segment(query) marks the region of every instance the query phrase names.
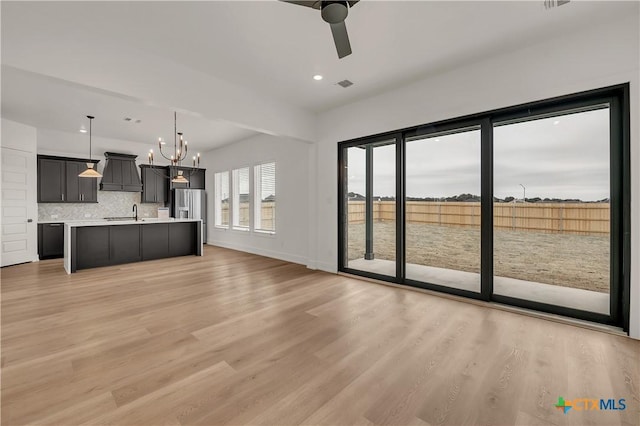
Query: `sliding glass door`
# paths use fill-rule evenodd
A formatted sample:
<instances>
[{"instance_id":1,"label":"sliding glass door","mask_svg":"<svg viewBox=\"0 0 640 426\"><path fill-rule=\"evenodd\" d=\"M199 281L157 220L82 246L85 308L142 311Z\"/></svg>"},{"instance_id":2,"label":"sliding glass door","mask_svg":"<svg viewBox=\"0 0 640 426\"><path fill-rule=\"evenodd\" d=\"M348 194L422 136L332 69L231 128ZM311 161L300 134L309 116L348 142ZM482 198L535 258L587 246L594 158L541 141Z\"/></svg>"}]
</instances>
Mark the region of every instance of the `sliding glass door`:
<instances>
[{"instance_id":1,"label":"sliding glass door","mask_svg":"<svg viewBox=\"0 0 640 426\"><path fill-rule=\"evenodd\" d=\"M481 217L480 212L481 174L480 163L481 143L479 125L471 128L456 129L440 133L430 133L424 136L413 136L406 139L406 194L405 198L406 254L406 278L413 281L480 293L480 231Z\"/></svg>"},{"instance_id":2,"label":"sliding glass door","mask_svg":"<svg viewBox=\"0 0 640 426\"><path fill-rule=\"evenodd\" d=\"M629 326L630 196L628 84L400 130L396 132L341 143L339 147L339 270L387 281L625 327Z\"/></svg>"},{"instance_id":3,"label":"sliding glass door","mask_svg":"<svg viewBox=\"0 0 640 426\"><path fill-rule=\"evenodd\" d=\"M344 152L344 173L346 186L345 191L343 220L345 240L344 267L377 275L396 277L396 269L396 144L396 139L385 139L385 140L349 147Z\"/></svg>"},{"instance_id":4,"label":"sliding glass door","mask_svg":"<svg viewBox=\"0 0 640 426\"><path fill-rule=\"evenodd\" d=\"M579 111L565 111L561 114L495 124L493 145L494 155L494 268L493 292L497 295L606 315L610 314L611 249L610 226L611 205L610 134L610 109L607 103Z\"/></svg>"}]
</instances>

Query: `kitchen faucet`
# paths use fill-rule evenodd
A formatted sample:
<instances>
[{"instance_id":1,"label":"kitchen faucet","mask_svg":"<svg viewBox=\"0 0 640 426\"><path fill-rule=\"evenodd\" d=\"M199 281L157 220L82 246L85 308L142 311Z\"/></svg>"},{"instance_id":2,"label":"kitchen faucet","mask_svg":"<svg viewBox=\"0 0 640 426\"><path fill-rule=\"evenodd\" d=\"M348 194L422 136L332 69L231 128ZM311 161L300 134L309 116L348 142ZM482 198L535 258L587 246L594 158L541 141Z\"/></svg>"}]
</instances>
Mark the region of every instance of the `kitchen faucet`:
<instances>
[{"instance_id":1,"label":"kitchen faucet","mask_svg":"<svg viewBox=\"0 0 640 426\"><path fill-rule=\"evenodd\" d=\"M138 221L138 217L137 204L133 204L133 208L132 211L135 212L135 221Z\"/></svg>"}]
</instances>

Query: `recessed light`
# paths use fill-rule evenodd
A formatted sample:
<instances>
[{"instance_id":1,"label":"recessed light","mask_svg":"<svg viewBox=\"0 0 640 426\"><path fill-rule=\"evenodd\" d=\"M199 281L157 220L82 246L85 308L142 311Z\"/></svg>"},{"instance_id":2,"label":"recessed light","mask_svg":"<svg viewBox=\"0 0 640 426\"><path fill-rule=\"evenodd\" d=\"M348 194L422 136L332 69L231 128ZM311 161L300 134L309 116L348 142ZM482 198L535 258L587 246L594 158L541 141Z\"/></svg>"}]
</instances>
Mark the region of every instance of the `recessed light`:
<instances>
[{"instance_id":1,"label":"recessed light","mask_svg":"<svg viewBox=\"0 0 640 426\"><path fill-rule=\"evenodd\" d=\"M557 120L553 122L554 125L558 125L560 122L561 121L557 121Z\"/></svg>"},{"instance_id":2,"label":"recessed light","mask_svg":"<svg viewBox=\"0 0 640 426\"><path fill-rule=\"evenodd\" d=\"M87 133L87 130L85 129L80 129L79 132L82 133Z\"/></svg>"},{"instance_id":3,"label":"recessed light","mask_svg":"<svg viewBox=\"0 0 640 426\"><path fill-rule=\"evenodd\" d=\"M323 79L323 76L318 74L317 74L313 76L313 79L317 81L319 81Z\"/></svg>"}]
</instances>

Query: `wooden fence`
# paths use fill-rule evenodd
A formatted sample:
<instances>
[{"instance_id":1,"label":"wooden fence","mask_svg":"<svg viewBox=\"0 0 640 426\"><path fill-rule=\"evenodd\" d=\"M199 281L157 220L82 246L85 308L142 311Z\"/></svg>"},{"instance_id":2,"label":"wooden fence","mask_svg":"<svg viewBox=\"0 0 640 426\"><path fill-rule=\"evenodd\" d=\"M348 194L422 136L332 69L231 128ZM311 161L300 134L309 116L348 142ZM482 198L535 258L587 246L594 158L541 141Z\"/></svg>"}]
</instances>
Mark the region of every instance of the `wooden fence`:
<instances>
[{"instance_id":1,"label":"wooden fence","mask_svg":"<svg viewBox=\"0 0 640 426\"><path fill-rule=\"evenodd\" d=\"M564 233L594 235L602 235L609 234L609 225L610 211L608 203L494 203L494 227L502 229L519 230L554 233ZM410 201L406 204L406 223L419 223L457 227L480 227L480 214L481 210L479 202L434 202ZM395 201L373 201L373 221L392 221L396 220L395 209ZM348 201L348 219L350 224L365 223L365 201Z\"/></svg>"},{"instance_id":2,"label":"wooden fence","mask_svg":"<svg viewBox=\"0 0 640 426\"><path fill-rule=\"evenodd\" d=\"M275 202L263 202L261 210L261 222L263 230L275 230ZM239 204L239 223L244 226L249 226L249 202L244 202ZM228 203L222 203L221 208L222 212L222 223L226 226L229 222L229 207Z\"/></svg>"}]
</instances>

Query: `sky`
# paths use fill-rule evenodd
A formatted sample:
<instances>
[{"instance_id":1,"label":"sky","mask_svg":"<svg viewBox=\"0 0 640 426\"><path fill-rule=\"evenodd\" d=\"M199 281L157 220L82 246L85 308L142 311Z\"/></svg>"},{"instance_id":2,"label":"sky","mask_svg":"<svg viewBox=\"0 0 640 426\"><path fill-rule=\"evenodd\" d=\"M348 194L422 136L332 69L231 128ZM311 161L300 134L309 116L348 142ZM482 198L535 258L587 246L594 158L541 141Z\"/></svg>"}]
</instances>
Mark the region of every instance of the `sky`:
<instances>
[{"instance_id":1,"label":"sky","mask_svg":"<svg viewBox=\"0 0 640 426\"><path fill-rule=\"evenodd\" d=\"M524 190L521 185L526 188L526 197L573 199L593 201L609 198L609 108L602 109L494 127L494 196L504 199L509 196L522 199ZM416 140L407 142L406 154L407 184L407 197L445 197L466 193L480 195L480 130L472 130L460 133ZM374 148L374 196L395 196L395 149L393 145ZM365 194L365 149L348 148L348 191Z\"/></svg>"}]
</instances>

